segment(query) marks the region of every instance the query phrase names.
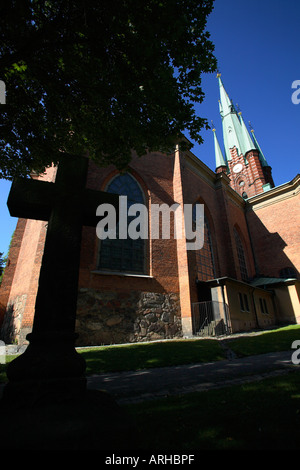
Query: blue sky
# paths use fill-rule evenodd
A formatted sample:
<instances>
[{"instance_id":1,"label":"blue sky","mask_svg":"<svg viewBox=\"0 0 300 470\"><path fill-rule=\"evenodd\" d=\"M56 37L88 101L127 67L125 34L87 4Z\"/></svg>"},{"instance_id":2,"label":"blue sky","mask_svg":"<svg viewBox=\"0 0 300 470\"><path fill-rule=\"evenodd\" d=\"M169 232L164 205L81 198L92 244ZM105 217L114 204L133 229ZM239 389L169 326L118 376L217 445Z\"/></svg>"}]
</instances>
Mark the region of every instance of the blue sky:
<instances>
[{"instance_id":1,"label":"blue sky","mask_svg":"<svg viewBox=\"0 0 300 470\"><path fill-rule=\"evenodd\" d=\"M293 91L292 82L300 79L299 27L300 9L300 0L219 0L215 0L213 13L209 17L207 28L215 45L215 53L224 86L234 104L238 103L247 126L250 120L259 144L272 170L275 185L279 185L291 180L300 170L300 105L293 104L291 98ZM204 102L197 106L197 114L206 118L214 123L220 145L222 145L222 123L218 108L219 92L218 81L215 73L203 76L202 85L206 95ZM213 170L215 169L214 157L213 134L211 130L202 132L204 145L195 145L192 152Z\"/></svg>"},{"instance_id":2,"label":"blue sky","mask_svg":"<svg viewBox=\"0 0 300 470\"><path fill-rule=\"evenodd\" d=\"M293 91L292 82L300 79L299 29L300 7L300 0L224 0L215 0L214 12L209 17L207 29L211 32L211 38L215 45L215 53L225 89L234 103L238 103L246 123L251 122L262 150L273 171L274 185L279 185L291 180L300 172L300 105L293 104L291 98ZM220 144L222 143L222 128L218 105L219 95L218 81L215 74L203 75L202 84L206 97L203 103L197 106L197 114L214 122ZM18 220L10 217L6 205L11 182L0 180L0 252L7 252L10 239ZM215 169L213 135L211 130L202 132L204 144L195 146L191 151L213 170Z\"/></svg>"}]
</instances>

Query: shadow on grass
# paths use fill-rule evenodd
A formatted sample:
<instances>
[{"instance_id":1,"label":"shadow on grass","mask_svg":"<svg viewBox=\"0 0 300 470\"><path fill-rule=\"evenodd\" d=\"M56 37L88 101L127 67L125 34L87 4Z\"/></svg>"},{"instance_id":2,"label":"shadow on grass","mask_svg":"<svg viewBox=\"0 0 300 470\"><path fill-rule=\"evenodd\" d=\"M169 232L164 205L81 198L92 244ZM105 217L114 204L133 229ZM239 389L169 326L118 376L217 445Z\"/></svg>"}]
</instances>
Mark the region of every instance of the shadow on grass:
<instances>
[{"instance_id":1,"label":"shadow on grass","mask_svg":"<svg viewBox=\"0 0 300 470\"><path fill-rule=\"evenodd\" d=\"M106 346L88 349L77 349L86 361L87 366L86 375L99 374L105 372L114 372L136 370L159 367L212 362L226 359L226 353L217 339L192 339L190 340L172 340L153 343ZM271 352L284 351L290 350L293 341L300 338L300 325L294 325L273 331L262 332L255 336L246 336L235 339L229 338L223 338L223 343L239 357L243 357ZM0 383L6 382L6 364L0 364ZM7 363L15 357L7 356Z\"/></svg>"},{"instance_id":2,"label":"shadow on grass","mask_svg":"<svg viewBox=\"0 0 300 470\"><path fill-rule=\"evenodd\" d=\"M198 340L179 340L153 343L107 346L88 349L82 349L78 348L78 352L83 356L86 362L86 375L97 374L108 372L129 371L168 366L219 361L225 358L223 350L217 340ZM16 356L8 356L6 364L0 364L0 383L7 382L6 371L7 364Z\"/></svg>"},{"instance_id":3,"label":"shadow on grass","mask_svg":"<svg viewBox=\"0 0 300 470\"><path fill-rule=\"evenodd\" d=\"M146 450L194 450L263 449L298 449L300 440L300 372L292 372L287 375L254 383L180 396L133 405L126 406L126 409L136 421L143 439L142 448Z\"/></svg>"},{"instance_id":4,"label":"shadow on grass","mask_svg":"<svg viewBox=\"0 0 300 470\"><path fill-rule=\"evenodd\" d=\"M172 366L184 364L209 362L221 360L225 358L224 352L220 346L219 342L215 340L187 340L181 341L176 341L141 344L136 345L108 346L95 349L79 350L86 361L87 366L86 375L108 372L136 370L157 367Z\"/></svg>"}]
</instances>

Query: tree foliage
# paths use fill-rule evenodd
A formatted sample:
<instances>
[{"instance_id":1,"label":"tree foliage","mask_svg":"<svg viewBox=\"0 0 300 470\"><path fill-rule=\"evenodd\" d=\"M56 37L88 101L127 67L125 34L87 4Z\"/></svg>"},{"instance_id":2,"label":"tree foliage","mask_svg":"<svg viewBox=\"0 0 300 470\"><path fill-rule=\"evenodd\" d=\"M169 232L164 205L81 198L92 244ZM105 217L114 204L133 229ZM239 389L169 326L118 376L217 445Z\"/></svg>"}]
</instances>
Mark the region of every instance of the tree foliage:
<instances>
[{"instance_id":1,"label":"tree foliage","mask_svg":"<svg viewBox=\"0 0 300 470\"><path fill-rule=\"evenodd\" d=\"M2 256L4 255L3 251L2 254L0 251L0 286L1 284L3 275L5 267L7 261L7 257Z\"/></svg>"},{"instance_id":2,"label":"tree foliage","mask_svg":"<svg viewBox=\"0 0 300 470\"><path fill-rule=\"evenodd\" d=\"M216 60L213 54L214 47L206 30L206 20L213 7L213 0L32 0L12 0L0 4L0 77L6 84L6 104L0 106L0 177L10 179L16 175L28 175L31 170L39 171L53 162L57 162L62 151L74 154L87 154L102 165L113 163L122 168L128 165L133 147L140 156L148 149L168 149L185 129L192 138L201 143L200 131L208 122L195 114L194 103L202 101L204 96L201 86L201 74L216 70Z\"/></svg>"},{"instance_id":3,"label":"tree foliage","mask_svg":"<svg viewBox=\"0 0 300 470\"><path fill-rule=\"evenodd\" d=\"M5 261L3 257L4 253L2 252L0 252L0 270L2 270L5 263Z\"/></svg>"}]
</instances>

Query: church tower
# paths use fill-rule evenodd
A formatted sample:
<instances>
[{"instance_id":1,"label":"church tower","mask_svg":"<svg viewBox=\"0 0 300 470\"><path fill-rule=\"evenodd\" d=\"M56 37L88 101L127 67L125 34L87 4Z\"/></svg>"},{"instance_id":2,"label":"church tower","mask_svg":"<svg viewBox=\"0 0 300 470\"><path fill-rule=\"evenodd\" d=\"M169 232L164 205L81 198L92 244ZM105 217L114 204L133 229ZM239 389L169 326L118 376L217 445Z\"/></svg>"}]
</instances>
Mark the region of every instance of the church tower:
<instances>
[{"instance_id":1,"label":"church tower","mask_svg":"<svg viewBox=\"0 0 300 470\"><path fill-rule=\"evenodd\" d=\"M266 191L274 187L271 168L268 163L259 145L253 130L249 133L243 119L241 112L236 109L229 97L223 85L221 78L221 73L217 75L219 83L220 94L219 107L222 120L223 138L225 153L222 153L216 134L216 130L213 129L214 135L216 170L217 173L224 172L230 177L230 186L245 199Z\"/></svg>"}]
</instances>

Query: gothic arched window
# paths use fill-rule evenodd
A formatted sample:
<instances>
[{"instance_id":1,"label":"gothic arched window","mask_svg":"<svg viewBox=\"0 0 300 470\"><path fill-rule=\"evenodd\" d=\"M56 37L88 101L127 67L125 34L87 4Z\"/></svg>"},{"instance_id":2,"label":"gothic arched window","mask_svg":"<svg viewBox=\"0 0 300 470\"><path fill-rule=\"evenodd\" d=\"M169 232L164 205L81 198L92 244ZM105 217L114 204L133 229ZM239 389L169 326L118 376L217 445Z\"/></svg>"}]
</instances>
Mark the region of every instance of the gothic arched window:
<instances>
[{"instance_id":1,"label":"gothic arched window","mask_svg":"<svg viewBox=\"0 0 300 470\"><path fill-rule=\"evenodd\" d=\"M240 237L238 232L235 227L234 230L234 234L237 251L239 263L241 277L243 281L248 281L248 272L246 262L243 245Z\"/></svg>"},{"instance_id":2,"label":"gothic arched window","mask_svg":"<svg viewBox=\"0 0 300 470\"><path fill-rule=\"evenodd\" d=\"M196 267L198 280L205 281L216 277L214 257L213 250L211 233L208 220L204 214L204 243L201 249L196 251ZM196 216L195 205L193 211L193 220L194 224L196 223L195 216Z\"/></svg>"},{"instance_id":3,"label":"gothic arched window","mask_svg":"<svg viewBox=\"0 0 300 470\"><path fill-rule=\"evenodd\" d=\"M98 269L103 270L116 271L141 274L146 272L145 251L145 240L140 238L136 239L132 239L128 237L125 239L118 238L118 224L117 226L117 239L111 239L108 238L100 241L100 247ZM135 179L128 173L120 174L113 178L106 190L107 192L127 196L127 210L132 205L136 203L145 204L143 192ZM127 216L127 227L134 217Z\"/></svg>"}]
</instances>

